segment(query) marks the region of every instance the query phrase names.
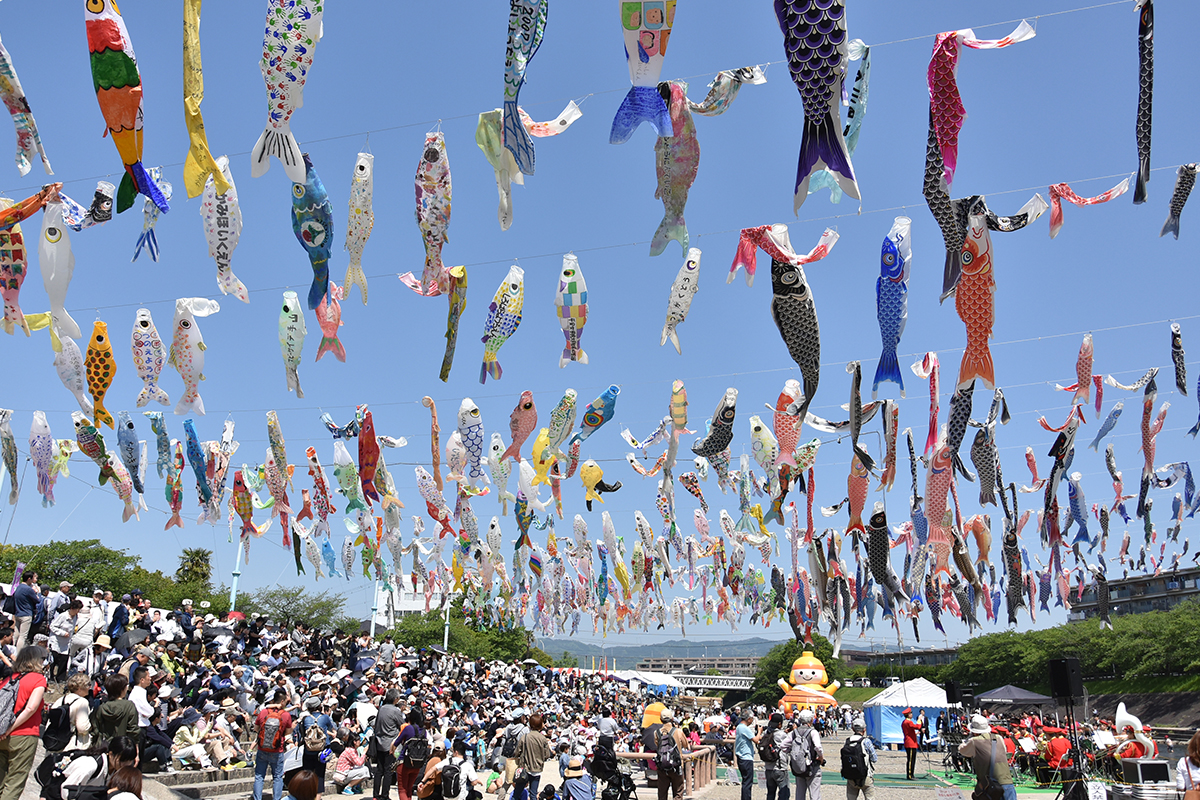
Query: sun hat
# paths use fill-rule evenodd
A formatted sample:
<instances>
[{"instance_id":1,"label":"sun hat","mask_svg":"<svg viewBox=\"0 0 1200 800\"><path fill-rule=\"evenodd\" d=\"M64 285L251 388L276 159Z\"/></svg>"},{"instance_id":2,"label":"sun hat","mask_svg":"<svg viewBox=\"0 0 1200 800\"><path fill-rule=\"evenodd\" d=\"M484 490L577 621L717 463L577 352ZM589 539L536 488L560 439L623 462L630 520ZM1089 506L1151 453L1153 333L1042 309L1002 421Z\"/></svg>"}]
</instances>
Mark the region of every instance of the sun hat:
<instances>
[{"instance_id":1,"label":"sun hat","mask_svg":"<svg viewBox=\"0 0 1200 800\"><path fill-rule=\"evenodd\" d=\"M969 725L969 729L971 733L980 734L986 734L990 732L990 726L986 718L978 714L974 714L971 718Z\"/></svg>"}]
</instances>

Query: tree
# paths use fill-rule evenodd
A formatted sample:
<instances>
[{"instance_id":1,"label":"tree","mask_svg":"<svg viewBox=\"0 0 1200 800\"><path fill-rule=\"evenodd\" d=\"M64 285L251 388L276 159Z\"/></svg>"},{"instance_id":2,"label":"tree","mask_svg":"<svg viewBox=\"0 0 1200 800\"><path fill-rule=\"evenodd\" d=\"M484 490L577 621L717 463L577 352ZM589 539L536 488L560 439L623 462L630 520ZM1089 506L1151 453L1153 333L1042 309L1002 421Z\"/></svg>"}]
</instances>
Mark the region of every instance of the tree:
<instances>
[{"instance_id":1,"label":"tree","mask_svg":"<svg viewBox=\"0 0 1200 800\"><path fill-rule=\"evenodd\" d=\"M450 614L449 649L472 658L484 658L508 661L518 661L531 656L533 641L532 632L524 628L502 629L495 628L477 629L468 626L462 610L461 599L454 599ZM408 647L427 648L442 645L445 624L444 611L432 610L428 613L407 615L399 618L391 631L377 631L378 636L390 632L397 643ZM547 655L545 665L549 666L553 660Z\"/></svg>"},{"instance_id":2,"label":"tree","mask_svg":"<svg viewBox=\"0 0 1200 800\"><path fill-rule=\"evenodd\" d=\"M267 616L271 620L289 627L298 621L323 630L330 630L343 619L346 599L344 594L327 591L311 592L302 587L286 587L278 584L273 587L262 588L248 595L244 604L239 602L240 611L256 611ZM357 622L353 630L357 634Z\"/></svg>"},{"instance_id":3,"label":"tree","mask_svg":"<svg viewBox=\"0 0 1200 800\"><path fill-rule=\"evenodd\" d=\"M561 656L553 662L553 667L566 668L579 668L579 662L577 657L569 652L564 650Z\"/></svg>"},{"instance_id":4,"label":"tree","mask_svg":"<svg viewBox=\"0 0 1200 800\"><path fill-rule=\"evenodd\" d=\"M179 558L180 564L174 575L174 581L183 584L193 584L203 587L206 594L211 591L212 566L211 561L213 554L211 550L200 548L184 548Z\"/></svg>"},{"instance_id":5,"label":"tree","mask_svg":"<svg viewBox=\"0 0 1200 800\"><path fill-rule=\"evenodd\" d=\"M37 572L53 583L63 580L72 582L80 594L88 594L96 588L112 591L118 597L136 587L129 573L139 562L139 557L130 555L123 550L117 550L103 546L98 539L63 542L50 542L44 545L0 545L0 574L5 582L14 571L18 562L25 562L27 571Z\"/></svg>"},{"instance_id":6,"label":"tree","mask_svg":"<svg viewBox=\"0 0 1200 800\"><path fill-rule=\"evenodd\" d=\"M774 647L759 662L750 691L749 702L757 704L776 705L783 694L777 683L780 679L790 681L791 664L806 650L811 650L816 658L823 662L829 681L842 678L846 671L840 659L834 658L832 644L822 636L814 633L812 646L793 639Z\"/></svg>"},{"instance_id":7,"label":"tree","mask_svg":"<svg viewBox=\"0 0 1200 800\"><path fill-rule=\"evenodd\" d=\"M538 662L541 666L548 668L554 666L554 659L547 653L543 650L537 647L531 647L524 658L532 658Z\"/></svg>"}]
</instances>

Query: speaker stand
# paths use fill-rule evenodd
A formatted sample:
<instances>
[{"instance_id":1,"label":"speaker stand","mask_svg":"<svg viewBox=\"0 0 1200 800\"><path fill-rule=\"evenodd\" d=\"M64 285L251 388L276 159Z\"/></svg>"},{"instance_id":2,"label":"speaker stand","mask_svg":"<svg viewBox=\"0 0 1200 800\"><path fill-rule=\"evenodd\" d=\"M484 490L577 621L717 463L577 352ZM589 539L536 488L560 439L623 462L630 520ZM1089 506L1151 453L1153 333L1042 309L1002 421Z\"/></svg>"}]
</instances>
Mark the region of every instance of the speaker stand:
<instances>
[{"instance_id":1,"label":"speaker stand","mask_svg":"<svg viewBox=\"0 0 1200 800\"><path fill-rule=\"evenodd\" d=\"M1063 777L1063 769L1059 766L1060 787L1054 800L1086 800L1087 796L1086 790L1081 792L1082 786L1081 782L1084 776L1082 754L1078 742L1078 735L1075 722L1074 707L1074 698L1071 694L1066 697L1066 709L1065 716L1068 728L1068 737L1071 747L1067 754L1074 766L1074 772L1079 776L1068 783Z\"/></svg>"}]
</instances>

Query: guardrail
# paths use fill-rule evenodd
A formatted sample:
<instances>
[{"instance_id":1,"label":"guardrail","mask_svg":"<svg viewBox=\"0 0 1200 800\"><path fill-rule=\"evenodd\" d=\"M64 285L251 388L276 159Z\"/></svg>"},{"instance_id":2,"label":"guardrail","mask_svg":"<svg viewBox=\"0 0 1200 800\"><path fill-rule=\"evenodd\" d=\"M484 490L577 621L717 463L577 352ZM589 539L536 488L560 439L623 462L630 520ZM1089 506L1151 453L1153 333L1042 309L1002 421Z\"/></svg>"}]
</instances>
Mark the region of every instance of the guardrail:
<instances>
[{"instance_id":1,"label":"guardrail","mask_svg":"<svg viewBox=\"0 0 1200 800\"><path fill-rule=\"evenodd\" d=\"M717 760L715 746L703 746L682 754L684 798L693 798L716 779ZM655 759L655 754L648 752L617 752L616 757L624 759L649 761Z\"/></svg>"}]
</instances>

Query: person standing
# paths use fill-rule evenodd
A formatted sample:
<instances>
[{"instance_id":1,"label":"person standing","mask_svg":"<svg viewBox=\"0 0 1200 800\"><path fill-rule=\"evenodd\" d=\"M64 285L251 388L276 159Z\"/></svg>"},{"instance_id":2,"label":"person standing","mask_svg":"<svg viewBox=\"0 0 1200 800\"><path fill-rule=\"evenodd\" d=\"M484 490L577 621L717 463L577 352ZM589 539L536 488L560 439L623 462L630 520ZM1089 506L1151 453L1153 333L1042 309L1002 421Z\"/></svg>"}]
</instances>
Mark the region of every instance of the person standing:
<instances>
[{"instance_id":1,"label":"person standing","mask_svg":"<svg viewBox=\"0 0 1200 800\"><path fill-rule=\"evenodd\" d=\"M734 753L741 780L741 800L751 800L752 789L754 778L754 750L761 737L753 712L748 709L742 712L741 722L736 729Z\"/></svg>"},{"instance_id":2,"label":"person standing","mask_svg":"<svg viewBox=\"0 0 1200 800\"><path fill-rule=\"evenodd\" d=\"M553 750L543 732L544 720L543 714L535 713L529 718L529 731L521 742L518 759L518 767L524 770L528 779L526 787L526 797L536 800L542 773L547 761L553 758ZM525 800L525 798L518 798L515 800Z\"/></svg>"},{"instance_id":3,"label":"person standing","mask_svg":"<svg viewBox=\"0 0 1200 800\"><path fill-rule=\"evenodd\" d=\"M859 717L851 723L851 735L844 744L842 750L842 776L847 780L846 800L857 800L860 792L865 800L874 800L874 787L873 780L874 766L878 759L878 755L870 738L865 735L865 721ZM857 770L848 763L851 756L857 765ZM855 772L862 777L856 777Z\"/></svg>"},{"instance_id":4,"label":"person standing","mask_svg":"<svg viewBox=\"0 0 1200 800\"><path fill-rule=\"evenodd\" d=\"M0 740L0 800L19 800L35 758L39 739L47 680L44 674L49 654L45 648L30 644L17 654L13 674L0 685L5 686L12 680L18 680L14 709L15 718L9 735Z\"/></svg>"},{"instance_id":5,"label":"person standing","mask_svg":"<svg viewBox=\"0 0 1200 800\"><path fill-rule=\"evenodd\" d=\"M376 722L379 747L386 748L390 776L386 776L382 789L377 795L377 800L389 800L391 775L395 775L399 800L411 800L416 779L421 772L429 754L428 737L422 726L423 717L420 711L415 708L409 711L404 724L390 746L378 732L379 728L378 716ZM376 776L377 785L380 779Z\"/></svg>"},{"instance_id":6,"label":"person standing","mask_svg":"<svg viewBox=\"0 0 1200 800\"><path fill-rule=\"evenodd\" d=\"M77 599L67 603L62 609L50 617L50 646L53 662L50 680L56 683L60 683L66 680L68 669L68 658L71 648L71 642L83 619L80 613L83 603Z\"/></svg>"},{"instance_id":7,"label":"person standing","mask_svg":"<svg viewBox=\"0 0 1200 800\"><path fill-rule=\"evenodd\" d=\"M792 774L796 779L795 800L820 800L822 768L824 762L821 738L813 726L814 715L812 709L803 709L799 714L799 725L793 734L790 757Z\"/></svg>"},{"instance_id":8,"label":"person standing","mask_svg":"<svg viewBox=\"0 0 1200 800\"><path fill-rule=\"evenodd\" d=\"M783 729L783 714L776 712L770 716L767 728L764 734L765 740L758 746L765 765L766 800L790 800L789 774L787 756L791 751L792 735Z\"/></svg>"},{"instance_id":9,"label":"person standing","mask_svg":"<svg viewBox=\"0 0 1200 800\"><path fill-rule=\"evenodd\" d=\"M13 645L19 651L28 643L38 605L41 601L40 594L36 587L37 573L31 571L23 574L21 583L13 594L14 606L14 615L16 622L16 630Z\"/></svg>"},{"instance_id":10,"label":"person standing","mask_svg":"<svg viewBox=\"0 0 1200 800\"><path fill-rule=\"evenodd\" d=\"M1017 796L1007 759L1007 751L1001 736L992 732L987 719L977 713L970 718L969 731L973 736L958 746L958 754L972 760L976 778L976 792L982 792L986 787L998 785L1003 790L1003 800L1016 800Z\"/></svg>"},{"instance_id":11,"label":"person standing","mask_svg":"<svg viewBox=\"0 0 1200 800\"><path fill-rule=\"evenodd\" d=\"M919 748L920 726L912 719L912 708L905 708L902 713L904 718L901 724L903 737L903 743L906 753L906 780L915 780L914 775Z\"/></svg>"},{"instance_id":12,"label":"person standing","mask_svg":"<svg viewBox=\"0 0 1200 800\"><path fill-rule=\"evenodd\" d=\"M668 790L673 796L674 800L681 800L684 791L682 769L682 754L686 746L684 734L674 723L674 713L669 709L664 709L660 716L662 724L656 734L657 747L656 752L661 753L668 739L675 749L674 765L670 767L666 766L663 759L658 758L658 779L657 784L658 800L667 800Z\"/></svg>"},{"instance_id":13,"label":"person standing","mask_svg":"<svg viewBox=\"0 0 1200 800\"><path fill-rule=\"evenodd\" d=\"M1200 787L1200 731L1197 731L1188 742L1185 755L1178 762L1176 773L1176 788L1181 794L1187 791L1192 791Z\"/></svg>"},{"instance_id":14,"label":"person standing","mask_svg":"<svg viewBox=\"0 0 1200 800\"><path fill-rule=\"evenodd\" d=\"M253 800L262 800L263 786L268 768L271 772L273 784L272 788L274 800L281 800L283 788L284 774L283 765L292 724L291 715L282 708L288 694L284 690L276 689L271 701L259 711L256 720L258 751L255 762L255 776L253 794Z\"/></svg>"}]
</instances>

